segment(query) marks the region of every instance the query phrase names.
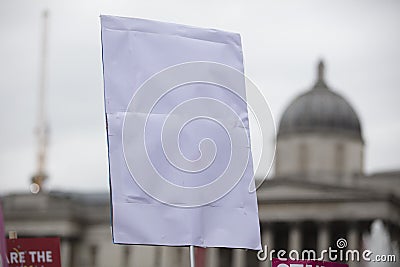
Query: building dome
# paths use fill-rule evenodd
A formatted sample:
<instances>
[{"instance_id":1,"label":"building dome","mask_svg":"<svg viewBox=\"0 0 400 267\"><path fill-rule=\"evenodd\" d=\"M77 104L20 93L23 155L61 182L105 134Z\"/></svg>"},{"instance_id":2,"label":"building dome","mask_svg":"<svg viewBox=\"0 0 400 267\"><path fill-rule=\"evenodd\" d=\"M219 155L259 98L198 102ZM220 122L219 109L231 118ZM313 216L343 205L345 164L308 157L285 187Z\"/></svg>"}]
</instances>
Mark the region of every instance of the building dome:
<instances>
[{"instance_id":1,"label":"building dome","mask_svg":"<svg viewBox=\"0 0 400 267\"><path fill-rule=\"evenodd\" d=\"M324 80L324 64L321 60L318 65L318 78L313 88L309 91L297 97L289 106L284 113L280 122L278 136L302 133L337 133L357 138L362 140L362 136L360 122L357 115L352 107L343 97L329 89Z\"/></svg>"}]
</instances>

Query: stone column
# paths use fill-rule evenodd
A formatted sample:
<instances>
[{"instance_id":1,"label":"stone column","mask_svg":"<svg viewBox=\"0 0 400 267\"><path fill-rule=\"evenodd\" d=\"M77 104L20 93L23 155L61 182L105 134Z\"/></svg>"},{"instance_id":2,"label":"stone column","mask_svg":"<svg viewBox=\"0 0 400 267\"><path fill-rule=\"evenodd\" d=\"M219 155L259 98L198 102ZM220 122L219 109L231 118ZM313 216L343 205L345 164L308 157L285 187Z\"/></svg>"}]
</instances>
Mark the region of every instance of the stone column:
<instances>
[{"instance_id":1,"label":"stone column","mask_svg":"<svg viewBox=\"0 0 400 267\"><path fill-rule=\"evenodd\" d=\"M301 224L299 223L294 223L289 225L289 250L294 250L298 251L301 255L301 247L302 239Z\"/></svg>"},{"instance_id":2,"label":"stone column","mask_svg":"<svg viewBox=\"0 0 400 267\"><path fill-rule=\"evenodd\" d=\"M190 266L190 260L189 253L190 255L189 248L190 247L179 247L177 251L178 255L179 265L177 266L180 266L185 267Z\"/></svg>"},{"instance_id":3,"label":"stone column","mask_svg":"<svg viewBox=\"0 0 400 267\"><path fill-rule=\"evenodd\" d=\"M357 223L353 222L355 223L350 223L347 235L347 240L348 244L347 249L350 250L358 250L359 248L359 232ZM350 257L348 260L349 267L354 267L358 266L359 259L352 260Z\"/></svg>"},{"instance_id":4,"label":"stone column","mask_svg":"<svg viewBox=\"0 0 400 267\"><path fill-rule=\"evenodd\" d=\"M268 257L266 260L261 262L260 267L270 267L271 265L270 251L273 249L274 249L274 244L273 239L274 241L273 227L271 224L267 224L263 229L262 238L262 250L268 255L262 255ZM265 248L267 248L267 251L265 251Z\"/></svg>"},{"instance_id":5,"label":"stone column","mask_svg":"<svg viewBox=\"0 0 400 267\"><path fill-rule=\"evenodd\" d=\"M359 247L359 233L358 228L356 223L352 223L351 225L350 223L348 234L347 236L348 246L349 249L358 249Z\"/></svg>"},{"instance_id":6,"label":"stone column","mask_svg":"<svg viewBox=\"0 0 400 267\"><path fill-rule=\"evenodd\" d=\"M173 248L165 246L159 247L160 251L161 249L160 258L160 266L163 267L168 267L172 266L172 257L173 252L172 250Z\"/></svg>"},{"instance_id":7,"label":"stone column","mask_svg":"<svg viewBox=\"0 0 400 267\"><path fill-rule=\"evenodd\" d=\"M60 251L61 249L61 254L62 266L69 267L72 265L71 262L71 255L72 251L71 247L71 243L68 239L64 238L66 239L63 238L61 242L61 246Z\"/></svg>"},{"instance_id":8,"label":"stone column","mask_svg":"<svg viewBox=\"0 0 400 267\"><path fill-rule=\"evenodd\" d=\"M323 250L328 250L329 246L330 246L329 242L330 242L329 224L326 222L319 222L317 237L317 256L320 257ZM327 260L328 256L327 253L325 253L323 259L326 260Z\"/></svg>"},{"instance_id":9,"label":"stone column","mask_svg":"<svg viewBox=\"0 0 400 267\"><path fill-rule=\"evenodd\" d=\"M246 263L246 257L245 250L241 249L234 249L233 252L233 267L245 267Z\"/></svg>"},{"instance_id":10,"label":"stone column","mask_svg":"<svg viewBox=\"0 0 400 267\"><path fill-rule=\"evenodd\" d=\"M218 248L207 248L206 251L206 266L211 267L218 267L219 265Z\"/></svg>"}]
</instances>

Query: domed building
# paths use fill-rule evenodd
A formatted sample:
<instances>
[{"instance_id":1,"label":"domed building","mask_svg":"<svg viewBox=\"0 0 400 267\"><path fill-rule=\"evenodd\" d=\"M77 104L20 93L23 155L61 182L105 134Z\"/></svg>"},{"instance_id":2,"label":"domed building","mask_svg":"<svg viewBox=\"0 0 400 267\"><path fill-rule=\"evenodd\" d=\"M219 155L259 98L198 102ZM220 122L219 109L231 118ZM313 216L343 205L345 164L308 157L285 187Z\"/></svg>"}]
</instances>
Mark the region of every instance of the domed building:
<instances>
[{"instance_id":1,"label":"domed building","mask_svg":"<svg viewBox=\"0 0 400 267\"><path fill-rule=\"evenodd\" d=\"M268 245L268 252L282 250L296 250L300 253L305 250L315 250L318 258L320 252L329 248L338 249L338 239L346 239L347 245L342 249L364 249L363 236L370 232L372 222L379 220L383 222L392 241L399 244L400 236L400 171L371 174L364 174L364 142L361 124L356 112L347 100L326 84L324 62L319 62L317 69L317 79L310 89L293 100L282 115L278 128L275 167L275 175L264 182L257 192L263 245ZM62 267L108 267L112 266L133 267L189 267L189 248L114 245L111 240L109 196L107 192L96 194L71 193L67 192L44 192L36 195L28 194L12 194L2 197L7 231L14 230L22 237L55 236L61 237ZM269 260L259 261L255 252L238 249L224 249L208 248L201 251L201 263L195 267L270 267ZM348 261L351 267L367 266L366 263Z\"/></svg>"},{"instance_id":2,"label":"domed building","mask_svg":"<svg viewBox=\"0 0 400 267\"><path fill-rule=\"evenodd\" d=\"M363 238L370 232L372 223L377 220L382 221L390 233L391 240L399 245L400 235L400 172L390 172L368 175L364 174L364 142L360 120L351 104L343 97L328 86L325 80L325 65L321 60L317 67L316 81L310 89L296 97L284 111L278 127L275 166L275 176L265 181L258 193L260 219L262 223L263 243L276 250L283 249L287 251L294 249L298 251L313 250L318 253L329 248L338 249L337 241L343 237L347 242L343 250L365 249ZM366 263L348 261L349 266L366 266ZM260 266L269 266L267 261ZM255 264L246 266L259 266Z\"/></svg>"},{"instance_id":3,"label":"domed building","mask_svg":"<svg viewBox=\"0 0 400 267\"><path fill-rule=\"evenodd\" d=\"M318 65L318 74L317 79L313 87L293 100L282 116L279 127L277 146L276 173L279 176L305 177L309 178L326 179L328 174L333 177L349 176L363 173L363 157L364 143L359 119L351 105L341 96L328 87L324 78L324 64L322 60Z\"/></svg>"}]
</instances>

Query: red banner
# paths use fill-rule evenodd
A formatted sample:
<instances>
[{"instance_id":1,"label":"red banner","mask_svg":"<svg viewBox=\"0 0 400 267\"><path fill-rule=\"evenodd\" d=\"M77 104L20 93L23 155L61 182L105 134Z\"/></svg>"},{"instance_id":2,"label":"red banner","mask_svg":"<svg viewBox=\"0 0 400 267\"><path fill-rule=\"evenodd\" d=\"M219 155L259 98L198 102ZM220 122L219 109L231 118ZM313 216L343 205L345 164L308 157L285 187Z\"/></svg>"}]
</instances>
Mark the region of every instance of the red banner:
<instances>
[{"instance_id":1,"label":"red banner","mask_svg":"<svg viewBox=\"0 0 400 267\"><path fill-rule=\"evenodd\" d=\"M323 261L309 260L288 260L290 259L284 260L274 258L272 261L272 267L348 267L348 265L346 264L330 262Z\"/></svg>"},{"instance_id":2,"label":"red banner","mask_svg":"<svg viewBox=\"0 0 400 267\"><path fill-rule=\"evenodd\" d=\"M61 267L60 254L60 238L19 238L17 239L7 239L7 256L9 267Z\"/></svg>"}]
</instances>

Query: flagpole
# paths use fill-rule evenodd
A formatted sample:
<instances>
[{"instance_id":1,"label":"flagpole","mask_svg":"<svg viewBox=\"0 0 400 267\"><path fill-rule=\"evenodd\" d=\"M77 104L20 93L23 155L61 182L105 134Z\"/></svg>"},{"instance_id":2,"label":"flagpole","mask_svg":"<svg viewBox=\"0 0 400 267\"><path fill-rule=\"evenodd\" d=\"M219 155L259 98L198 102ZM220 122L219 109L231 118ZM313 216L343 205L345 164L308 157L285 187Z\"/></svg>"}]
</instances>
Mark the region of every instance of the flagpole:
<instances>
[{"instance_id":1,"label":"flagpole","mask_svg":"<svg viewBox=\"0 0 400 267\"><path fill-rule=\"evenodd\" d=\"M190 265L191 267L195 267L195 249L193 245L191 245L190 248Z\"/></svg>"}]
</instances>

